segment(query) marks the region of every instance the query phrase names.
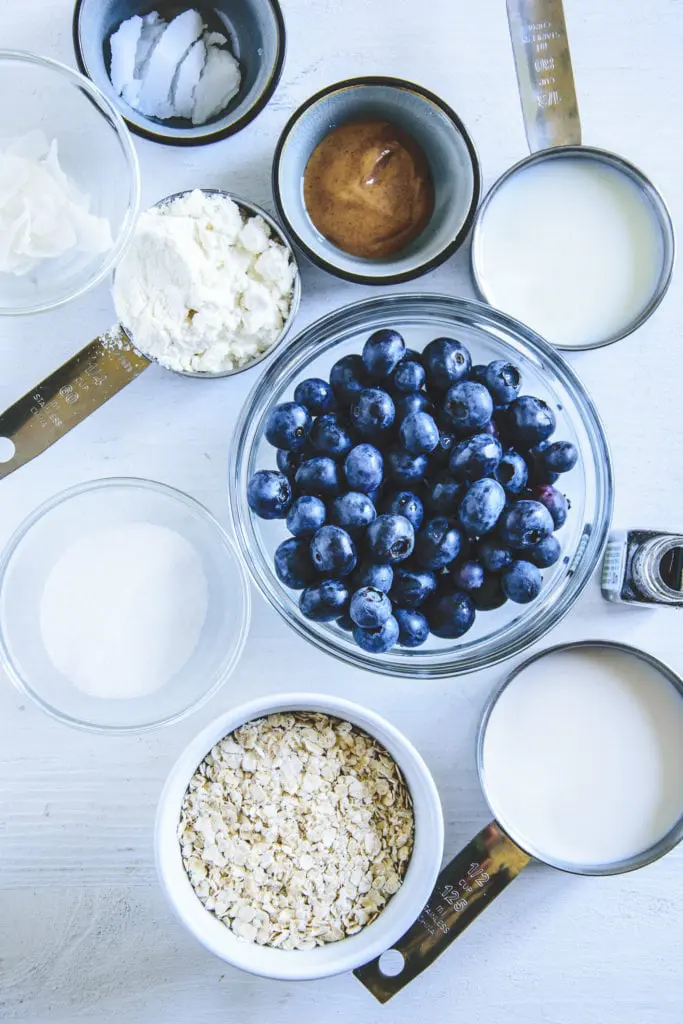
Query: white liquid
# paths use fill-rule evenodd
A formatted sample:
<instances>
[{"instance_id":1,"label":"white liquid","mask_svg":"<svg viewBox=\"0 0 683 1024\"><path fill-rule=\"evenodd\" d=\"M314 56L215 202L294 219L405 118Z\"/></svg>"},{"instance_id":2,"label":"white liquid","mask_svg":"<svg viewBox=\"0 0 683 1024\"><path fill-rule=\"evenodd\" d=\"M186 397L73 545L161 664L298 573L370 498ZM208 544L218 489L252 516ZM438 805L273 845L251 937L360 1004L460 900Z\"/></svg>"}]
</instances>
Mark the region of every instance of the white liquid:
<instances>
[{"instance_id":1,"label":"white liquid","mask_svg":"<svg viewBox=\"0 0 683 1024\"><path fill-rule=\"evenodd\" d=\"M604 340L623 331L643 311L654 294L663 264L662 231L653 206L626 174L594 159L565 157L550 159L533 165L511 176L492 198L483 219L475 253L484 289L491 304L525 323L552 343L576 347Z\"/></svg>"},{"instance_id":2,"label":"white liquid","mask_svg":"<svg viewBox=\"0 0 683 1024\"><path fill-rule=\"evenodd\" d=\"M543 859L579 867L615 864L644 852L666 835L683 814L683 697L663 676L633 656L609 651L586 650L556 653L536 661L511 682L494 707L486 731L483 750L483 767L488 800L498 820L524 848Z\"/></svg>"}]
</instances>

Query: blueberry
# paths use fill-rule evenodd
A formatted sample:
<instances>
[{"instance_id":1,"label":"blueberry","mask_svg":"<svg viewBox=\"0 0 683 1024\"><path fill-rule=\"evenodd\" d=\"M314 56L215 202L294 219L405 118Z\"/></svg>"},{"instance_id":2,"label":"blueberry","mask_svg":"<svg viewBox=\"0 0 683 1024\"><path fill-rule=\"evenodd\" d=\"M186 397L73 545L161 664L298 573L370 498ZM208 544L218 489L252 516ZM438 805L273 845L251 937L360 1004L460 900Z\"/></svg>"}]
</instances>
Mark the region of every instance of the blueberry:
<instances>
[{"instance_id":1,"label":"blueberry","mask_svg":"<svg viewBox=\"0 0 683 1024\"><path fill-rule=\"evenodd\" d=\"M526 559L539 568L547 568L555 564L559 560L561 553L561 546L557 539L554 535L550 535L532 547L527 549L524 553Z\"/></svg>"},{"instance_id":2,"label":"blueberry","mask_svg":"<svg viewBox=\"0 0 683 1024\"><path fill-rule=\"evenodd\" d=\"M280 472L265 470L259 470L250 478L247 489L247 500L250 508L258 516L263 519L272 519L285 518L292 502L293 495L290 483L286 476Z\"/></svg>"},{"instance_id":3,"label":"blueberry","mask_svg":"<svg viewBox=\"0 0 683 1024\"><path fill-rule=\"evenodd\" d=\"M452 450L449 463L450 472L459 480L475 481L494 472L500 461L503 453L501 444L496 438L487 433L478 433L457 443Z\"/></svg>"},{"instance_id":4,"label":"blueberry","mask_svg":"<svg viewBox=\"0 0 683 1024\"><path fill-rule=\"evenodd\" d=\"M363 587L372 587L385 593L389 593L393 585L394 575L394 571L390 565L386 564L376 564L364 562L355 569L351 576L351 584L355 589L359 589Z\"/></svg>"},{"instance_id":5,"label":"blueberry","mask_svg":"<svg viewBox=\"0 0 683 1024\"><path fill-rule=\"evenodd\" d=\"M470 486L461 502L459 510L459 521L465 532L470 536L481 536L491 531L496 524L504 508L506 499L504 490L498 482L488 478L477 481Z\"/></svg>"},{"instance_id":6,"label":"blueberry","mask_svg":"<svg viewBox=\"0 0 683 1024\"><path fill-rule=\"evenodd\" d=\"M448 338L438 338L428 344L422 354L422 359L429 385L444 392L453 384L466 378L471 367L471 357L467 348L458 341Z\"/></svg>"},{"instance_id":7,"label":"blueberry","mask_svg":"<svg viewBox=\"0 0 683 1024\"><path fill-rule=\"evenodd\" d=\"M316 571L311 560L308 540L292 537L282 542L275 551L274 558L274 566L276 574L281 582L291 589L300 590L312 584L316 577Z\"/></svg>"},{"instance_id":8,"label":"blueberry","mask_svg":"<svg viewBox=\"0 0 683 1024\"><path fill-rule=\"evenodd\" d=\"M356 548L350 535L342 528L332 525L325 525L318 530L310 542L310 557L315 568L319 573L336 577L343 577L349 575L355 567L357 562L357 555Z\"/></svg>"},{"instance_id":9,"label":"blueberry","mask_svg":"<svg viewBox=\"0 0 683 1024\"><path fill-rule=\"evenodd\" d=\"M489 422L493 412L493 401L487 389L481 384L470 381L462 381L449 388L444 403L444 411L455 427L460 430L475 430L482 427Z\"/></svg>"},{"instance_id":10,"label":"blueberry","mask_svg":"<svg viewBox=\"0 0 683 1024\"><path fill-rule=\"evenodd\" d=\"M366 629L356 626L353 631L354 640L360 648L370 653L387 653L396 643L399 636L399 626L395 617L392 615L379 627L375 629Z\"/></svg>"},{"instance_id":11,"label":"blueberry","mask_svg":"<svg viewBox=\"0 0 683 1024\"><path fill-rule=\"evenodd\" d=\"M299 600L299 606L302 613L305 617L318 621L330 621L340 618L344 613L349 603L349 593L345 584L340 579L327 579L308 587L302 591Z\"/></svg>"},{"instance_id":12,"label":"blueberry","mask_svg":"<svg viewBox=\"0 0 683 1024\"><path fill-rule=\"evenodd\" d=\"M551 472L558 473L563 473L571 471L578 461L578 452L575 446L571 442L559 441L544 446L538 454L537 460L539 465Z\"/></svg>"},{"instance_id":13,"label":"blueberry","mask_svg":"<svg viewBox=\"0 0 683 1024\"><path fill-rule=\"evenodd\" d=\"M515 495L521 493L526 486L528 478L527 464L521 455L512 449L504 453L499 463L493 472L493 476L504 488L508 494Z\"/></svg>"},{"instance_id":14,"label":"blueberry","mask_svg":"<svg viewBox=\"0 0 683 1024\"><path fill-rule=\"evenodd\" d=\"M415 648L424 644L429 636L429 625L426 617L420 612L413 609L398 608L393 612L399 627L399 636L398 641L399 645L408 648Z\"/></svg>"},{"instance_id":15,"label":"blueberry","mask_svg":"<svg viewBox=\"0 0 683 1024\"><path fill-rule=\"evenodd\" d=\"M499 572L511 564L513 557L511 551L494 538L486 537L479 542L477 549L477 555L482 564L487 571L493 573Z\"/></svg>"},{"instance_id":16,"label":"blueberry","mask_svg":"<svg viewBox=\"0 0 683 1024\"><path fill-rule=\"evenodd\" d=\"M292 451L299 451L305 446L312 423L310 413L306 407L295 402L286 402L274 406L267 415L265 427L265 435L270 444L277 448Z\"/></svg>"},{"instance_id":17,"label":"blueberry","mask_svg":"<svg viewBox=\"0 0 683 1024\"><path fill-rule=\"evenodd\" d=\"M341 458L349 452L353 445L347 422L338 413L333 412L320 415L314 422L310 431L309 440L314 449L321 454L337 459Z\"/></svg>"},{"instance_id":18,"label":"blueberry","mask_svg":"<svg viewBox=\"0 0 683 1024\"><path fill-rule=\"evenodd\" d=\"M499 575L491 575L487 574L480 588L470 594L475 608L480 611L489 611L494 610L505 604L507 600L507 596L503 591Z\"/></svg>"},{"instance_id":19,"label":"blueberry","mask_svg":"<svg viewBox=\"0 0 683 1024\"><path fill-rule=\"evenodd\" d=\"M387 435L393 425L395 418L395 407L391 396L385 391L378 388L365 388L353 400L349 412L351 423L356 433L360 438L368 440L377 440Z\"/></svg>"},{"instance_id":20,"label":"blueberry","mask_svg":"<svg viewBox=\"0 0 683 1024\"><path fill-rule=\"evenodd\" d=\"M472 560L466 560L464 561L459 561L450 568L451 579L455 588L468 593L479 590L482 586L485 578L485 572L484 568L480 562Z\"/></svg>"},{"instance_id":21,"label":"blueberry","mask_svg":"<svg viewBox=\"0 0 683 1024\"><path fill-rule=\"evenodd\" d=\"M428 465L427 457L423 454L413 455L400 448L395 447L389 450L386 457L387 467L387 476L400 485L411 485L422 479L426 472Z\"/></svg>"},{"instance_id":22,"label":"blueberry","mask_svg":"<svg viewBox=\"0 0 683 1024\"><path fill-rule=\"evenodd\" d=\"M354 623L364 629L375 629L381 626L392 615L392 604L386 594L380 590L370 586L366 586L356 591L351 597L350 610L350 616Z\"/></svg>"},{"instance_id":23,"label":"blueberry","mask_svg":"<svg viewBox=\"0 0 683 1024\"><path fill-rule=\"evenodd\" d=\"M292 534L297 537L310 537L326 523L326 508L324 503L317 497L305 495L296 499L291 507L287 516L287 527Z\"/></svg>"},{"instance_id":24,"label":"blueberry","mask_svg":"<svg viewBox=\"0 0 683 1024\"><path fill-rule=\"evenodd\" d=\"M517 502L504 512L500 519L499 532L501 540L512 548L517 549L525 549L533 546L553 532L553 520L548 510L539 501L529 500L522 500Z\"/></svg>"},{"instance_id":25,"label":"blueberry","mask_svg":"<svg viewBox=\"0 0 683 1024\"><path fill-rule=\"evenodd\" d=\"M433 415L434 407L428 396L423 392L416 392L407 394L398 394L394 397L396 413L396 420L400 423L409 413L423 411Z\"/></svg>"},{"instance_id":26,"label":"blueberry","mask_svg":"<svg viewBox=\"0 0 683 1024\"><path fill-rule=\"evenodd\" d=\"M429 454L438 446L440 434L439 430L432 416L424 412L416 412L408 415L402 422L400 428L400 436L404 449L412 455Z\"/></svg>"},{"instance_id":27,"label":"blueberry","mask_svg":"<svg viewBox=\"0 0 683 1024\"><path fill-rule=\"evenodd\" d=\"M400 565L395 568L393 583L390 593L390 597L395 604L408 608L416 608L423 604L437 589L437 576L429 570L418 568L410 568Z\"/></svg>"},{"instance_id":28,"label":"blueberry","mask_svg":"<svg viewBox=\"0 0 683 1024\"><path fill-rule=\"evenodd\" d=\"M455 521L446 517L435 517L424 524L423 528L418 532L415 543L415 561L421 566L428 569L441 569L451 563L459 554L462 544L462 536Z\"/></svg>"},{"instance_id":29,"label":"blueberry","mask_svg":"<svg viewBox=\"0 0 683 1024\"><path fill-rule=\"evenodd\" d=\"M375 505L365 493L349 491L335 498L330 505L329 520L332 524L342 527L352 536L358 536L376 516Z\"/></svg>"},{"instance_id":30,"label":"blueberry","mask_svg":"<svg viewBox=\"0 0 683 1024\"><path fill-rule=\"evenodd\" d=\"M455 591L432 598L426 607L426 612L431 632L438 637L446 639L457 639L466 633L473 625L475 618L475 610L473 602L470 596L461 592Z\"/></svg>"},{"instance_id":31,"label":"blueberry","mask_svg":"<svg viewBox=\"0 0 683 1024\"><path fill-rule=\"evenodd\" d=\"M380 564L394 564L404 560L412 554L415 542L415 533L412 525L405 516L386 513L377 517L369 526L366 532L366 546L371 559Z\"/></svg>"},{"instance_id":32,"label":"blueberry","mask_svg":"<svg viewBox=\"0 0 683 1024\"><path fill-rule=\"evenodd\" d=\"M503 571L500 578L502 590L509 599L516 603L525 604L535 599L539 594L542 584L542 577L539 569L529 561L515 561Z\"/></svg>"},{"instance_id":33,"label":"blueberry","mask_svg":"<svg viewBox=\"0 0 683 1024\"><path fill-rule=\"evenodd\" d=\"M312 416L319 416L334 410L336 404L333 389L328 382L320 378L309 378L300 382L297 386L294 393L294 400L307 408Z\"/></svg>"},{"instance_id":34,"label":"blueberry","mask_svg":"<svg viewBox=\"0 0 683 1024\"><path fill-rule=\"evenodd\" d=\"M376 488L382 484L384 463L383 457L380 451L370 444L361 444L354 447L348 454L344 463L344 472L348 486L353 490L370 494Z\"/></svg>"},{"instance_id":35,"label":"blueberry","mask_svg":"<svg viewBox=\"0 0 683 1024\"><path fill-rule=\"evenodd\" d=\"M343 406L348 406L355 397L368 383L368 374L362 359L359 355L347 355L338 360L333 366L330 372L330 383L337 401Z\"/></svg>"},{"instance_id":36,"label":"blueberry","mask_svg":"<svg viewBox=\"0 0 683 1024\"><path fill-rule=\"evenodd\" d=\"M394 391L405 394L419 392L425 386L426 376L424 368L419 362L412 359L407 359L404 357L393 372L391 379L391 387Z\"/></svg>"},{"instance_id":37,"label":"blueberry","mask_svg":"<svg viewBox=\"0 0 683 1024\"><path fill-rule=\"evenodd\" d=\"M555 531L565 524L568 514L569 506L569 502L565 495L551 485L547 484L541 484L533 487L529 492L531 499L540 503L548 510L552 519Z\"/></svg>"},{"instance_id":38,"label":"blueberry","mask_svg":"<svg viewBox=\"0 0 683 1024\"><path fill-rule=\"evenodd\" d=\"M454 479L448 470L442 470L432 479L431 486L426 502L430 511L437 516L455 516L458 507L465 488L464 484Z\"/></svg>"},{"instance_id":39,"label":"blueberry","mask_svg":"<svg viewBox=\"0 0 683 1024\"><path fill-rule=\"evenodd\" d=\"M497 360L490 363L486 368L484 381L496 405L500 406L507 405L517 397L521 386L521 374L517 367L504 360Z\"/></svg>"},{"instance_id":40,"label":"blueberry","mask_svg":"<svg viewBox=\"0 0 683 1024\"><path fill-rule=\"evenodd\" d=\"M382 380L390 376L406 353L405 343L401 335L395 330L381 329L372 334L363 347L362 359L367 372L373 379Z\"/></svg>"},{"instance_id":41,"label":"blueberry","mask_svg":"<svg viewBox=\"0 0 683 1024\"><path fill-rule=\"evenodd\" d=\"M509 430L513 437L530 445L534 445L548 438L554 431L556 424L555 416L549 405L542 400L531 396L523 396L514 400L507 409L505 415Z\"/></svg>"},{"instance_id":42,"label":"blueberry","mask_svg":"<svg viewBox=\"0 0 683 1024\"><path fill-rule=\"evenodd\" d=\"M487 364L477 364L472 366L469 375L469 379L477 383L485 385L486 383L486 378Z\"/></svg>"},{"instance_id":43,"label":"blueberry","mask_svg":"<svg viewBox=\"0 0 683 1024\"><path fill-rule=\"evenodd\" d=\"M296 471L304 458L303 452L291 452L283 449L278 449L276 456L276 463L279 470L292 482L295 477Z\"/></svg>"},{"instance_id":44,"label":"blueberry","mask_svg":"<svg viewBox=\"0 0 683 1024\"><path fill-rule=\"evenodd\" d=\"M296 472L295 480L297 489L300 494L311 495L319 497L333 497L340 493L341 488L337 464L333 459L327 456L317 456L304 461Z\"/></svg>"},{"instance_id":45,"label":"blueberry","mask_svg":"<svg viewBox=\"0 0 683 1024\"><path fill-rule=\"evenodd\" d=\"M444 430L441 426L438 444L430 456L429 462L431 470L444 468L448 467L452 452L458 441L452 427Z\"/></svg>"},{"instance_id":46,"label":"blueberry","mask_svg":"<svg viewBox=\"0 0 683 1024\"><path fill-rule=\"evenodd\" d=\"M384 512L403 516L408 519L415 530L419 529L422 523L424 516L424 511L423 504L419 497L411 491L404 490L390 494L383 503L382 510Z\"/></svg>"}]
</instances>

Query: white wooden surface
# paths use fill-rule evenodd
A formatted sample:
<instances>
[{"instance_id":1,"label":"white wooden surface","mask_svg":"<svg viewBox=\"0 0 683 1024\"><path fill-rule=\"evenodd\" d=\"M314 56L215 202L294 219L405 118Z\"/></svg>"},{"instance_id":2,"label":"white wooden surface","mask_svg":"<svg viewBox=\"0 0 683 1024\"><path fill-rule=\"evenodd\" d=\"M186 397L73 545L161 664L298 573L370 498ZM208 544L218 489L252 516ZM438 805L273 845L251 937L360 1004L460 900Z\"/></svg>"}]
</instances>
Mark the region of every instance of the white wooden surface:
<instances>
[{"instance_id":1,"label":"white wooden surface","mask_svg":"<svg viewBox=\"0 0 683 1024\"><path fill-rule=\"evenodd\" d=\"M7 680L0 680L0 1019L53 1024L114 1020L131 1024L363 1021L457 1020L495 1024L679 1024L683 1016L683 848L654 866L625 877L590 881L534 866L421 978L383 1009L351 975L301 986L268 982L237 972L205 952L176 924L155 885L151 847L153 811L163 778L181 746L210 718L239 699L283 688L324 689L359 699L389 716L422 749L440 788L447 822L446 855L452 854L487 820L474 769L473 740L480 707L504 668L440 683L387 680L352 671L304 645L258 597L246 655L231 683L206 709L182 725L140 738L112 740L67 730L24 702ZM271 208L269 164L278 133L294 107L321 86L350 75L381 72L409 77L438 92L455 107L473 133L488 184L526 151L502 0L455 3L449 0L284 0L289 44L284 80L266 111L234 140L182 152L138 140L146 203L187 186L221 185ZM233 424L256 371L222 382L198 383L153 369L41 458L2 483L0 498L0 544L35 505L64 487L98 476L132 474L156 478L186 490L226 519L225 471ZM654 178L667 198L680 231L683 221L680 124L683 5L680 0L565 0L586 141L625 154ZM602 351L571 357L603 413L616 462L616 524L681 528L683 457L680 427L683 301L677 277L662 309L637 335ZM50 315L0 323L0 408L9 404L113 319L111 299L104 285L84 300ZM546 642L591 636L629 639L683 669L677 614L624 611L603 604L595 581L571 614ZM70 0L0 0L0 45L29 49L72 63ZM306 265L300 325L371 290L335 281ZM472 295L463 251L418 286L455 295Z\"/></svg>"}]
</instances>

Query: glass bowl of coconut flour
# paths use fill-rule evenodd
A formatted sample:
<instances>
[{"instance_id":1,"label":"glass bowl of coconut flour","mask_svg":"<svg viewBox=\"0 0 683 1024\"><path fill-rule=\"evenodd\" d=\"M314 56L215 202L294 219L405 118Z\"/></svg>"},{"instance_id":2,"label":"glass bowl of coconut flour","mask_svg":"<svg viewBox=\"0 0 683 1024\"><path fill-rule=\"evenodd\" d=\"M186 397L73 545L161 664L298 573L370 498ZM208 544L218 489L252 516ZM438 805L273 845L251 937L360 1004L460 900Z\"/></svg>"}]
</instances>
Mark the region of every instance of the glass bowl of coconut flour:
<instances>
[{"instance_id":1,"label":"glass bowl of coconut flour","mask_svg":"<svg viewBox=\"0 0 683 1024\"><path fill-rule=\"evenodd\" d=\"M233 672L244 648L250 617L250 600L245 572L231 540L209 512L190 497L161 483L131 478L110 478L87 483L61 493L36 510L18 529L0 558L0 657L13 682L45 711L71 726L105 732L140 732L174 722L188 715L212 696Z\"/></svg>"}]
</instances>

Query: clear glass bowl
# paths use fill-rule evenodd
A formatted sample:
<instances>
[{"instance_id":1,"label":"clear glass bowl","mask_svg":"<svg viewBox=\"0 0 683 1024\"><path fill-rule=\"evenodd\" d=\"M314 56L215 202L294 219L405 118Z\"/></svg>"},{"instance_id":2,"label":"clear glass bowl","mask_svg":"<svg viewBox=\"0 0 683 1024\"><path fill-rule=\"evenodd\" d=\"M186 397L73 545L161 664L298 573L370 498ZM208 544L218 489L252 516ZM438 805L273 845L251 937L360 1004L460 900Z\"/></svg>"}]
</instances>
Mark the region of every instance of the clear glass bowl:
<instances>
[{"instance_id":1,"label":"clear glass bowl","mask_svg":"<svg viewBox=\"0 0 683 1024\"><path fill-rule=\"evenodd\" d=\"M361 301L321 318L295 338L267 369L247 399L237 425L229 475L230 502L238 541L256 584L271 604L299 634L321 649L357 667L400 677L447 677L479 669L515 655L539 639L567 613L587 583L603 551L611 517L613 494L611 461L605 434L592 400L569 365L542 338L517 321L481 303L433 295L402 294ZM276 402L291 399L297 381L310 376L327 377L334 362L345 354L359 352L368 335L379 328L399 329L410 348L420 350L436 336L453 336L468 346L476 364L506 357L516 363L523 373L523 392L543 398L552 405L557 417L557 437L574 442L581 456L577 467L562 479L562 487L572 504L567 523L557 535L564 549L557 565L545 571L541 595L529 605L506 604L498 610L478 614L473 628L458 641L446 641L431 637L422 649L396 649L376 656L358 649L351 636L335 624L308 621L298 610L298 593L285 589L274 574L272 552L287 534L284 521L261 521L249 509L246 498L247 483L254 470L275 467L275 451L263 437L267 410Z\"/></svg>"},{"instance_id":2,"label":"clear glass bowl","mask_svg":"<svg viewBox=\"0 0 683 1024\"><path fill-rule=\"evenodd\" d=\"M33 512L17 530L0 558L0 661L17 687L50 715L70 725L95 731L119 733L145 731L183 719L215 694L234 670L244 649L250 620L250 598L247 576L233 542L209 512L189 496L163 484L136 478L109 478L85 483L58 494ZM40 606L45 583L55 563L72 543L89 533L132 522L152 523L171 529L191 543L200 556L208 584L208 611L195 651L177 674L164 687L144 697L114 699L97 697L82 692L55 668L44 646L40 626Z\"/></svg>"},{"instance_id":3,"label":"clear glass bowl","mask_svg":"<svg viewBox=\"0 0 683 1024\"><path fill-rule=\"evenodd\" d=\"M137 158L130 134L122 118L111 103L86 77L58 62L20 51L0 50L0 93L5 99L0 110L0 151L9 142L40 129L49 141L57 140L60 167L80 191L90 197L90 212L109 220L113 243L104 253L89 253L73 249L61 256L43 259L35 270L21 276L0 272L0 314L28 314L55 308L83 294L103 280L115 265L129 240L138 214L140 199L140 178Z\"/></svg>"}]
</instances>

